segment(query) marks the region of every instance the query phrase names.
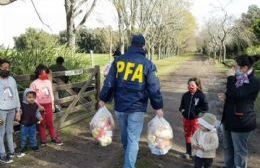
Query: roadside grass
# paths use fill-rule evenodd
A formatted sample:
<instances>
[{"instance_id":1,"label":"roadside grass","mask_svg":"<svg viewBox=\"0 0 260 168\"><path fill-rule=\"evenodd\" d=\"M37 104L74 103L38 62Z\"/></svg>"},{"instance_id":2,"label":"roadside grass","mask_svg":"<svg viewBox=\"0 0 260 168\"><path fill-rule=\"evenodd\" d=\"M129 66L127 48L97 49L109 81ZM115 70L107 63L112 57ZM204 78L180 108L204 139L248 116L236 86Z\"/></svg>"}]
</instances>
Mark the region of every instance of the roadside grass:
<instances>
[{"instance_id":1,"label":"roadside grass","mask_svg":"<svg viewBox=\"0 0 260 168\"><path fill-rule=\"evenodd\" d=\"M94 60L93 58L94 62L93 60L94 65L100 65L98 66L102 67L109 63L109 54L94 54L93 56ZM91 64L91 59L90 54L85 54L86 57L89 61ZM111 60L113 59L111 56Z\"/></svg>"},{"instance_id":2,"label":"roadside grass","mask_svg":"<svg viewBox=\"0 0 260 168\"><path fill-rule=\"evenodd\" d=\"M163 76L168 75L176 70L183 64L187 61L193 58L193 55L189 54L191 55L187 55L175 56L160 60L158 60L154 61L154 62L157 67L158 74L159 76Z\"/></svg>"}]
</instances>

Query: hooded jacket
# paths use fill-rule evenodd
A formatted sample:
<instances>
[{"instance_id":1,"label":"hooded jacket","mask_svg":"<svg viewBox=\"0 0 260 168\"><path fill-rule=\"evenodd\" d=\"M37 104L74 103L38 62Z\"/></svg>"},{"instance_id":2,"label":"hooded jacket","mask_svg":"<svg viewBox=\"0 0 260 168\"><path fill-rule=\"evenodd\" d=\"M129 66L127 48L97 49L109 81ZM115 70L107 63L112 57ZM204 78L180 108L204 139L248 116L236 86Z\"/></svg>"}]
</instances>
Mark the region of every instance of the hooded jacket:
<instances>
[{"instance_id":1,"label":"hooded jacket","mask_svg":"<svg viewBox=\"0 0 260 168\"><path fill-rule=\"evenodd\" d=\"M38 105L47 104L53 104L54 102L54 97L53 93L52 84L50 80L46 80L36 79L31 83L30 87L35 93L36 91L36 102Z\"/></svg>"},{"instance_id":2,"label":"hooded jacket","mask_svg":"<svg viewBox=\"0 0 260 168\"><path fill-rule=\"evenodd\" d=\"M218 136L217 133L216 129L210 130L212 131L205 132L200 129L199 130L195 132L192 138L191 143L193 145L200 146L205 150L196 149L198 150L193 149L193 152L195 156L202 158L215 158L216 154L216 149L218 148L219 144Z\"/></svg>"},{"instance_id":3,"label":"hooded jacket","mask_svg":"<svg viewBox=\"0 0 260 168\"><path fill-rule=\"evenodd\" d=\"M23 100L21 106L22 113L21 118L21 124L25 126L31 126L35 124L40 120L41 116L40 112L39 111L38 105L36 103L30 104L28 103L27 98L28 93L33 92L35 92L31 89L27 88L24 93L23 96Z\"/></svg>"},{"instance_id":4,"label":"hooded jacket","mask_svg":"<svg viewBox=\"0 0 260 168\"><path fill-rule=\"evenodd\" d=\"M103 102L108 102L113 96L115 101L115 110L119 112L125 112L129 113L134 112L146 112L147 109L148 99L150 99L151 105L155 110L163 108L163 101L160 90L160 85L159 80L156 74L156 68L154 64L145 57L145 51L141 48L132 46L125 55L116 58L113 62L103 87L101 91L100 98Z\"/></svg>"},{"instance_id":5,"label":"hooded jacket","mask_svg":"<svg viewBox=\"0 0 260 168\"><path fill-rule=\"evenodd\" d=\"M17 85L15 80L13 77L9 76L9 77L4 79L0 79L0 109L3 110L8 110L15 109L16 111L20 110L20 105L19 94L17 89Z\"/></svg>"},{"instance_id":6,"label":"hooded jacket","mask_svg":"<svg viewBox=\"0 0 260 168\"><path fill-rule=\"evenodd\" d=\"M199 114L199 113L208 111L208 103L206 97L204 93L200 91L197 91L193 96L189 91L183 94L181 102L179 109L179 110L182 114L185 119L192 120L198 118Z\"/></svg>"}]
</instances>

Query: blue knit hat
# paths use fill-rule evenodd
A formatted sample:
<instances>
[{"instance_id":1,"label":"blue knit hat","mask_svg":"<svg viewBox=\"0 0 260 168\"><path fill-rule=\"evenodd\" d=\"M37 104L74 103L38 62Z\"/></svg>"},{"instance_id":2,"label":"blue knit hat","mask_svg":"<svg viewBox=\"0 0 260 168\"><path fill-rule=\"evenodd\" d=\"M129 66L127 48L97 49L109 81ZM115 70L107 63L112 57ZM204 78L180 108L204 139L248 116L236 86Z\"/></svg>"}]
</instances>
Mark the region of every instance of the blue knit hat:
<instances>
[{"instance_id":1,"label":"blue knit hat","mask_svg":"<svg viewBox=\"0 0 260 168\"><path fill-rule=\"evenodd\" d=\"M131 44L138 47L142 47L145 46L145 39L143 35L141 34L137 35L134 35L132 38L132 43Z\"/></svg>"}]
</instances>

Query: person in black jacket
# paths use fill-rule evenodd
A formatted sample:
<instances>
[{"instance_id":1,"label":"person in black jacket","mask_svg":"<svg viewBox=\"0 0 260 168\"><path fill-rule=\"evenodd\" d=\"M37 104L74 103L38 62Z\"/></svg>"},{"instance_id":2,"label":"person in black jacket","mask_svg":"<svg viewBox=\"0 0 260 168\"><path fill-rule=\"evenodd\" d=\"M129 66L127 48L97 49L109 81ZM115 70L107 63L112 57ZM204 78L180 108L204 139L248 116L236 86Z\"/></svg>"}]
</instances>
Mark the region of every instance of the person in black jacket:
<instances>
[{"instance_id":1,"label":"person in black jacket","mask_svg":"<svg viewBox=\"0 0 260 168\"><path fill-rule=\"evenodd\" d=\"M260 82L255 76L253 68L254 63L259 60L259 56L240 56L235 59L237 64L235 67L236 70L235 75L227 77L227 84L226 88L224 109L222 121L224 125L225 130L224 135L224 153L225 167L230 168L236 167L245 168L247 167L248 145L248 139L250 134L256 127L256 114L254 108L254 103L257 97L258 93L260 89Z\"/></svg>"},{"instance_id":2,"label":"person in black jacket","mask_svg":"<svg viewBox=\"0 0 260 168\"><path fill-rule=\"evenodd\" d=\"M201 81L197 78L192 78L188 80L188 90L182 97L182 98L179 110L182 114L183 118L183 122L185 135L186 143L186 154L184 155L186 159L191 159L192 152L191 145L191 139L194 133L198 130L199 126L198 119L200 113L205 113L208 109L208 103L205 95L202 91Z\"/></svg>"}]
</instances>

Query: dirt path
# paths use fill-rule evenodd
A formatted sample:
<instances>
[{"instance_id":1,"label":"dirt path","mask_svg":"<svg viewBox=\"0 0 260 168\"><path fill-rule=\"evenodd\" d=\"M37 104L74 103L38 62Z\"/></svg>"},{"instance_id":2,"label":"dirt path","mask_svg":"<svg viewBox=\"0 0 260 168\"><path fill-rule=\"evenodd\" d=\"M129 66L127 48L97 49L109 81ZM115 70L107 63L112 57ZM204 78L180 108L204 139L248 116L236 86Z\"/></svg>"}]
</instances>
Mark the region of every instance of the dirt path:
<instances>
[{"instance_id":1,"label":"dirt path","mask_svg":"<svg viewBox=\"0 0 260 168\"><path fill-rule=\"evenodd\" d=\"M181 99L182 94L187 90L187 82L190 77L199 77L201 80L203 85L203 89L207 96L209 104L209 112L215 114L219 120L221 119L223 107L223 103L219 100L217 94L225 91L225 87L226 75L221 72L216 66L205 59L201 57L195 57L192 61L188 61L183 65L175 72L169 75L161 77L161 83L165 106L166 118L171 124L175 135L174 140L174 150L169 154L175 158L167 156L161 164L164 168L177 167L191 167L186 161L181 159L181 155L185 150L185 144L182 123L182 118L178 110ZM260 131L258 127L251 137L249 146L250 150L249 167L254 168L260 167L260 163L259 159L260 153L260 146L257 142L260 137L259 133ZM223 150L221 146L217 153L217 157L214 163L214 167L223 167ZM147 116L148 120L151 118L151 115ZM145 137L142 138L145 140Z\"/></svg>"},{"instance_id":2,"label":"dirt path","mask_svg":"<svg viewBox=\"0 0 260 168\"><path fill-rule=\"evenodd\" d=\"M171 167L181 168L192 167L192 163L186 161L181 158L181 153L184 152L184 140L182 124L182 119L178 109L180 102L181 96L186 90L186 83L189 78L195 76L201 78L204 86L204 90L207 95L211 112L215 114L220 118L222 110L222 103L218 101L217 94L225 89L225 76L219 72L216 68L207 61L200 57L197 57L181 66L176 72L161 77L162 91L164 97L166 118L171 124L173 128L175 136L174 139L174 146L173 150L163 157L158 157L151 155L149 150L145 142L145 135L146 129L144 127L137 168L173 168ZM39 152L29 152L27 156L10 165L0 165L1 168L13 168L17 167L22 168L39 168L43 167L54 168L121 168L123 159L122 150L119 135L119 130L117 129L115 133L114 143L106 148L99 147L94 141L88 131L88 121L83 121L83 122L65 129L62 132L62 136L64 143L64 147L57 147L53 145L47 145L49 147L41 148ZM256 142L259 137L259 130L257 130L257 134L254 132L251 148L250 167L255 168L260 167L259 161L256 159L260 157L259 145ZM223 155L220 149L217 159L214 164L214 167L218 167L222 166ZM150 112L146 114L146 124L155 115Z\"/></svg>"}]
</instances>

